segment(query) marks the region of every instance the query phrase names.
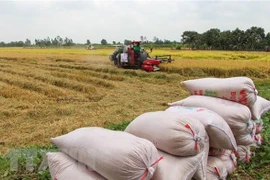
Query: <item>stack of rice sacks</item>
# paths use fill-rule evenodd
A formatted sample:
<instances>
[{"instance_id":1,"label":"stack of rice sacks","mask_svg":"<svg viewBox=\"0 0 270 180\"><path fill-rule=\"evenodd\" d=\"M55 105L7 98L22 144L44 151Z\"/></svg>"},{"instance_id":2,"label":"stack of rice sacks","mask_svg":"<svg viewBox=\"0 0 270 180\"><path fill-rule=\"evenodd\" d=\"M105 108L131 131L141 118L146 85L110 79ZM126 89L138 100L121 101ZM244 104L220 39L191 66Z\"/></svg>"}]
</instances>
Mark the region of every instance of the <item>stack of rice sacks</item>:
<instances>
[{"instance_id":1,"label":"stack of rice sacks","mask_svg":"<svg viewBox=\"0 0 270 180\"><path fill-rule=\"evenodd\" d=\"M160 154L165 158L159 164L153 177L154 180L164 180L168 179L173 180L187 180L193 178L198 180L215 179L222 179L226 178L228 173L225 166L219 158L209 159L208 155L210 146L217 149L227 149L231 152L237 150L237 145L233 134L229 126L223 118L216 113L205 108L200 108L182 107L178 106L176 107L170 108L165 111L150 112L142 114L133 120L128 126L125 131L139 137L147 139L154 143Z\"/></svg>"},{"instance_id":2,"label":"stack of rice sacks","mask_svg":"<svg viewBox=\"0 0 270 180\"><path fill-rule=\"evenodd\" d=\"M237 147L235 150L224 148L217 148L212 146L210 141L209 157L208 160L207 170L213 168L212 163L216 161L221 160L225 166L228 174L232 174L237 165L236 156L238 160L244 162L249 162L251 156L250 147L257 147L261 145L263 141L262 137L260 134L263 128L262 116L270 110L270 101L258 96L258 93L252 80L247 77L234 77L232 78L208 78L189 80L182 82L183 86L187 89L190 94L190 96L177 102L169 103L169 107L166 111L182 113L185 108L191 111L199 111L200 108L205 108L209 111L215 112L223 118L229 126L237 143ZM217 174L221 174L219 169L215 168L214 172ZM207 171L207 179L214 179L210 177ZM208 134L210 139L213 137L209 134ZM223 177L216 177L217 180ZM201 118L203 118L203 114L201 114Z\"/></svg>"},{"instance_id":3,"label":"stack of rice sacks","mask_svg":"<svg viewBox=\"0 0 270 180\"><path fill-rule=\"evenodd\" d=\"M178 113L173 113L165 111L158 111L154 112L148 112L141 115L134 119L127 127L125 131L138 137L146 139L152 142L158 150L159 154L163 156L163 160L160 162L152 179L155 180L164 180L168 179L173 180L187 180L192 178L193 176L205 179L206 175L206 168L205 157L207 157L209 146L209 140L203 124L195 117L184 114L180 116Z\"/></svg>"},{"instance_id":4,"label":"stack of rice sacks","mask_svg":"<svg viewBox=\"0 0 270 180\"><path fill-rule=\"evenodd\" d=\"M51 140L62 152L48 152L47 157L51 175L53 180L71 180L75 179L102 180L171 180L187 180L191 179L200 180L215 180L226 179L227 175L233 173L237 166L237 156L239 161L248 162L251 156L250 147L259 146L262 142L261 132L263 123L261 118L270 108L270 102L258 95L252 80L246 77L237 77L223 79L209 78L185 81L182 83L192 95L177 102L169 103L169 108L164 111L149 112L139 115L128 125L124 132L109 130L97 127L80 128L69 133L52 139Z\"/></svg>"}]
</instances>

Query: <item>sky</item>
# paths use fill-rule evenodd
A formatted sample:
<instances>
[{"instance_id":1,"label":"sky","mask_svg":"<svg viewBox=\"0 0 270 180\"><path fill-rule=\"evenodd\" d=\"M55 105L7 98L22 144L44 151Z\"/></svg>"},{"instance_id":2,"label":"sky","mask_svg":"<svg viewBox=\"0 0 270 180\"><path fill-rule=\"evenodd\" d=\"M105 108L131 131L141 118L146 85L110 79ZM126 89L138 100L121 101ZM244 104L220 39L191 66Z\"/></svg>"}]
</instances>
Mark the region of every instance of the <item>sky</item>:
<instances>
[{"instance_id":1,"label":"sky","mask_svg":"<svg viewBox=\"0 0 270 180\"><path fill-rule=\"evenodd\" d=\"M253 26L263 27L266 33L270 31L270 1L257 1L229 0L225 1L217 0L206 1L200 0L139 0L135 1L127 0L87 0L89 1L56 0L52 1L38 0L27 1L23 0L12 0L6 1L0 0L0 42L25 41L28 37L33 43L35 39L44 39L48 37L53 38L58 36L71 38L75 43L86 43L87 38L93 43L100 43L103 38L109 43L113 41L122 42L126 39L131 40L139 40L141 36L145 36L151 42L155 36L160 39L175 40L180 42L182 33L189 30L195 31L202 33L212 28L217 28L222 31L227 30L233 30L237 28L245 30Z\"/></svg>"}]
</instances>

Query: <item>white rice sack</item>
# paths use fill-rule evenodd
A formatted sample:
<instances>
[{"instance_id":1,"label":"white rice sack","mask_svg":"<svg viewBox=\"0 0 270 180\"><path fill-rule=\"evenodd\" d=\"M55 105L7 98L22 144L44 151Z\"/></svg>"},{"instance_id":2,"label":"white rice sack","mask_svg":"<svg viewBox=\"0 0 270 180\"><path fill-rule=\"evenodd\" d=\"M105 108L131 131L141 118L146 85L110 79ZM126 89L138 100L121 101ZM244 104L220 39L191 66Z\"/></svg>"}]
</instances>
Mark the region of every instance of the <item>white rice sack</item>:
<instances>
[{"instance_id":1,"label":"white rice sack","mask_svg":"<svg viewBox=\"0 0 270 180\"><path fill-rule=\"evenodd\" d=\"M251 110L252 115L252 119L255 120L261 119L263 115L267 113L269 110L270 112L270 101L260 96L257 96L257 99L254 105L250 108Z\"/></svg>"},{"instance_id":2,"label":"white rice sack","mask_svg":"<svg viewBox=\"0 0 270 180\"><path fill-rule=\"evenodd\" d=\"M137 137L125 132L115 131L105 129L97 127L90 127L86 128L80 128L69 133L55 138L51 138L51 141L63 152L69 155L73 158L86 165L107 179L114 180L135 180L142 179L147 180L151 179L156 169L157 163L160 159L156 147L148 140Z\"/></svg>"},{"instance_id":3,"label":"white rice sack","mask_svg":"<svg viewBox=\"0 0 270 180\"><path fill-rule=\"evenodd\" d=\"M204 152L202 152L194 156L184 157L174 156L159 150L159 154L165 159L161 160L158 165L152 180L190 180L194 174L197 169L199 164L203 161L205 155Z\"/></svg>"},{"instance_id":4,"label":"white rice sack","mask_svg":"<svg viewBox=\"0 0 270 180\"><path fill-rule=\"evenodd\" d=\"M198 168L195 173L193 177L193 179L198 180L206 180L206 175L207 163L208 159L209 147L209 139L208 135L206 135L205 140L204 153L204 158L200 164L199 164Z\"/></svg>"},{"instance_id":5,"label":"white rice sack","mask_svg":"<svg viewBox=\"0 0 270 180\"><path fill-rule=\"evenodd\" d=\"M238 145L244 145L248 146L248 145L252 146L250 145L255 145L256 143L254 141L254 137L256 133L256 126L255 121L254 123L251 119L248 124L248 127L246 131L239 132L239 131L236 133L234 135ZM251 139L253 139L253 142L251 142Z\"/></svg>"},{"instance_id":6,"label":"white rice sack","mask_svg":"<svg viewBox=\"0 0 270 180\"><path fill-rule=\"evenodd\" d=\"M205 179L210 180L226 180L227 174L228 176L227 170L225 166L222 161L223 160L217 159L219 158L209 156L208 158L207 169L207 174L206 172L207 178Z\"/></svg>"},{"instance_id":7,"label":"white rice sack","mask_svg":"<svg viewBox=\"0 0 270 180\"><path fill-rule=\"evenodd\" d=\"M237 154L236 154L238 158L238 159L240 162L249 163L252 156L252 152L250 150L250 146L245 146L239 145L241 146L238 146Z\"/></svg>"},{"instance_id":8,"label":"white rice sack","mask_svg":"<svg viewBox=\"0 0 270 180\"><path fill-rule=\"evenodd\" d=\"M193 116L200 120L200 121L205 127L207 133L209 137L210 147L212 147L220 149L224 149L237 150L237 146L236 141L232 132L228 124L221 116L216 113L205 108L197 107L172 106L165 110L166 111L174 113L178 112L180 117L183 113L187 113L191 116Z\"/></svg>"},{"instance_id":9,"label":"white rice sack","mask_svg":"<svg viewBox=\"0 0 270 180\"><path fill-rule=\"evenodd\" d=\"M232 101L243 104L250 107L255 103L257 96L258 93L253 82L250 78L246 77L233 77L231 78L206 78L198 79L183 81L182 84L184 85L191 95L198 95L211 96L229 100Z\"/></svg>"},{"instance_id":10,"label":"white rice sack","mask_svg":"<svg viewBox=\"0 0 270 180\"><path fill-rule=\"evenodd\" d=\"M53 153L47 153L46 155L48 162L50 173L53 180L73 180L77 179L82 180L106 180L106 179L94 171L87 167L87 166L80 163L74 159L64 153L60 152L57 152Z\"/></svg>"},{"instance_id":11,"label":"white rice sack","mask_svg":"<svg viewBox=\"0 0 270 180\"><path fill-rule=\"evenodd\" d=\"M256 125L256 134L260 134L263 128L263 120L261 119L256 119L258 120L254 120L254 122Z\"/></svg>"},{"instance_id":12,"label":"white rice sack","mask_svg":"<svg viewBox=\"0 0 270 180\"><path fill-rule=\"evenodd\" d=\"M141 138L144 138L152 142L158 149L173 155L180 156L190 156L195 155L201 152L204 148L204 139L206 134L204 126L196 119L188 115L184 115L180 117L178 114L168 112L164 111L158 111L156 112L151 112L145 113L139 116L132 121L127 127L125 131Z\"/></svg>"},{"instance_id":13,"label":"white rice sack","mask_svg":"<svg viewBox=\"0 0 270 180\"><path fill-rule=\"evenodd\" d=\"M236 142L240 145L244 145L248 145L253 143L253 136L245 136L247 133L251 133L253 129L252 123L251 120L251 113L248 107L241 104L235 102L222 99L213 97L203 96L192 95L182 100L167 104L170 106L176 106L197 107L203 107L213 111L218 114L227 122L231 129L235 137ZM247 138L245 138L241 137L240 142L241 140L241 144L240 143L238 137L238 136L243 135ZM245 141L242 140L245 139Z\"/></svg>"},{"instance_id":14,"label":"white rice sack","mask_svg":"<svg viewBox=\"0 0 270 180\"><path fill-rule=\"evenodd\" d=\"M238 145L251 146L255 146L256 144L254 141L254 139L255 133L246 133L239 135L235 136L235 138L237 142ZM253 142L251 142L251 139L253 139Z\"/></svg>"},{"instance_id":15,"label":"white rice sack","mask_svg":"<svg viewBox=\"0 0 270 180\"><path fill-rule=\"evenodd\" d=\"M258 146L261 146L263 143L263 136L260 134L256 134L254 137L255 144Z\"/></svg>"},{"instance_id":16,"label":"white rice sack","mask_svg":"<svg viewBox=\"0 0 270 180\"><path fill-rule=\"evenodd\" d=\"M221 160L224 164L227 170L228 174L232 174L236 169L237 167L237 160L236 156L234 152L230 150L220 149L210 148L209 155L209 156L213 156Z\"/></svg>"}]
</instances>

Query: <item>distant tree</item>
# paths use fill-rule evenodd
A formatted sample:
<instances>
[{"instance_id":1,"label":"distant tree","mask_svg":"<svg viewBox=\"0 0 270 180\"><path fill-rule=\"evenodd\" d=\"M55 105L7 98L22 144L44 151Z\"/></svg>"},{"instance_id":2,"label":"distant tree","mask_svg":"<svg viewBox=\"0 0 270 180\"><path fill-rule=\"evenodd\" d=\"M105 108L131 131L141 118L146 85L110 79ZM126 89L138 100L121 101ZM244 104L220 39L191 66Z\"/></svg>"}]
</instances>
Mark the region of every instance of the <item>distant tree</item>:
<instances>
[{"instance_id":1,"label":"distant tree","mask_svg":"<svg viewBox=\"0 0 270 180\"><path fill-rule=\"evenodd\" d=\"M155 35L153 39L155 45L156 44L163 44L164 42L160 39L157 37Z\"/></svg>"},{"instance_id":2,"label":"distant tree","mask_svg":"<svg viewBox=\"0 0 270 180\"><path fill-rule=\"evenodd\" d=\"M48 36L45 40L44 38L44 43L46 47L51 46L51 40Z\"/></svg>"},{"instance_id":3,"label":"distant tree","mask_svg":"<svg viewBox=\"0 0 270 180\"><path fill-rule=\"evenodd\" d=\"M113 42L112 42L114 46L116 43L114 40Z\"/></svg>"},{"instance_id":4,"label":"distant tree","mask_svg":"<svg viewBox=\"0 0 270 180\"><path fill-rule=\"evenodd\" d=\"M182 40L181 38L182 43L187 45L190 48L195 49L193 48L198 47L198 43L200 43L199 40L199 33L195 31L184 31L182 35L181 34L182 38Z\"/></svg>"},{"instance_id":5,"label":"distant tree","mask_svg":"<svg viewBox=\"0 0 270 180\"><path fill-rule=\"evenodd\" d=\"M90 45L91 43L89 39L87 39L86 45Z\"/></svg>"},{"instance_id":6,"label":"distant tree","mask_svg":"<svg viewBox=\"0 0 270 180\"><path fill-rule=\"evenodd\" d=\"M12 46L23 47L25 45L23 41L17 41L19 42L14 42L14 45Z\"/></svg>"},{"instance_id":7,"label":"distant tree","mask_svg":"<svg viewBox=\"0 0 270 180\"><path fill-rule=\"evenodd\" d=\"M45 46L44 41L45 40L35 39L35 45L40 47L41 48Z\"/></svg>"},{"instance_id":8,"label":"distant tree","mask_svg":"<svg viewBox=\"0 0 270 180\"><path fill-rule=\"evenodd\" d=\"M164 44L171 44L171 41L166 39L164 39L163 43L164 41Z\"/></svg>"},{"instance_id":9,"label":"distant tree","mask_svg":"<svg viewBox=\"0 0 270 180\"><path fill-rule=\"evenodd\" d=\"M5 47L6 46L5 42L1 41L3 42L0 42L0 47Z\"/></svg>"},{"instance_id":10,"label":"distant tree","mask_svg":"<svg viewBox=\"0 0 270 180\"><path fill-rule=\"evenodd\" d=\"M56 38L58 42L58 46L62 46L63 44L63 39L59 36L56 37Z\"/></svg>"},{"instance_id":11,"label":"distant tree","mask_svg":"<svg viewBox=\"0 0 270 180\"><path fill-rule=\"evenodd\" d=\"M220 30L216 28L213 28L209 30L204 33L203 34L203 39L207 46L211 49L218 49L216 48L220 45L219 41L220 35Z\"/></svg>"},{"instance_id":12,"label":"distant tree","mask_svg":"<svg viewBox=\"0 0 270 180\"><path fill-rule=\"evenodd\" d=\"M125 39L124 42L125 45L129 45L131 42L131 40L129 40Z\"/></svg>"},{"instance_id":13,"label":"distant tree","mask_svg":"<svg viewBox=\"0 0 270 180\"><path fill-rule=\"evenodd\" d=\"M264 46L264 42L263 44L265 37L264 29L262 28L256 27L252 27L248 29L245 32L245 36L246 48L248 49L255 50L262 49Z\"/></svg>"},{"instance_id":14,"label":"distant tree","mask_svg":"<svg viewBox=\"0 0 270 180\"><path fill-rule=\"evenodd\" d=\"M64 46L70 46L74 45L73 40L66 37L64 40Z\"/></svg>"},{"instance_id":15,"label":"distant tree","mask_svg":"<svg viewBox=\"0 0 270 180\"><path fill-rule=\"evenodd\" d=\"M265 38L266 42L266 45L270 46L270 32L268 32Z\"/></svg>"},{"instance_id":16,"label":"distant tree","mask_svg":"<svg viewBox=\"0 0 270 180\"><path fill-rule=\"evenodd\" d=\"M227 30L228 31L224 31L220 33L220 37L219 39L220 45L220 49L223 50L227 50L231 49L232 45L232 36L231 31Z\"/></svg>"},{"instance_id":17,"label":"distant tree","mask_svg":"<svg viewBox=\"0 0 270 180\"><path fill-rule=\"evenodd\" d=\"M108 44L106 40L104 39L101 40L101 45L107 45Z\"/></svg>"},{"instance_id":18,"label":"distant tree","mask_svg":"<svg viewBox=\"0 0 270 180\"><path fill-rule=\"evenodd\" d=\"M26 39L25 44L25 46L31 46L31 41L28 39Z\"/></svg>"},{"instance_id":19,"label":"distant tree","mask_svg":"<svg viewBox=\"0 0 270 180\"><path fill-rule=\"evenodd\" d=\"M39 45L39 41L36 39L35 40L35 45L38 46Z\"/></svg>"},{"instance_id":20,"label":"distant tree","mask_svg":"<svg viewBox=\"0 0 270 180\"><path fill-rule=\"evenodd\" d=\"M145 43L147 44L148 42L147 38L145 37L147 36L140 36L140 40Z\"/></svg>"},{"instance_id":21,"label":"distant tree","mask_svg":"<svg viewBox=\"0 0 270 180\"><path fill-rule=\"evenodd\" d=\"M145 36L144 35L143 40L145 43L148 43L147 37Z\"/></svg>"},{"instance_id":22,"label":"distant tree","mask_svg":"<svg viewBox=\"0 0 270 180\"><path fill-rule=\"evenodd\" d=\"M51 39L51 43L53 46L57 46L59 44L57 38L53 38L55 39Z\"/></svg>"},{"instance_id":23,"label":"distant tree","mask_svg":"<svg viewBox=\"0 0 270 180\"><path fill-rule=\"evenodd\" d=\"M229 49L234 50L244 50L245 43L244 40L245 36L245 32L244 31L239 29L240 28L237 28L231 32L231 37L232 41L231 48Z\"/></svg>"}]
</instances>

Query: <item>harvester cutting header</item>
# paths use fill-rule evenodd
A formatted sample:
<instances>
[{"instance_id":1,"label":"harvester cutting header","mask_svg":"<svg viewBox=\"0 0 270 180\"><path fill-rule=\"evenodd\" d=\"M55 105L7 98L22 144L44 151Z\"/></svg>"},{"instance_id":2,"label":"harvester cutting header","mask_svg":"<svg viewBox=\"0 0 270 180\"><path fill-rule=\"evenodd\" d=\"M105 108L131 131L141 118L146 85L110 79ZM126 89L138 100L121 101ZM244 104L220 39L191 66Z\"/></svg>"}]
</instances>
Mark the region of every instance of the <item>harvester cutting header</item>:
<instances>
[{"instance_id":1,"label":"harvester cutting header","mask_svg":"<svg viewBox=\"0 0 270 180\"><path fill-rule=\"evenodd\" d=\"M125 68L142 69L146 71L156 71L160 70L159 65L160 63L167 62L171 63L173 60L171 59L171 55L168 55L156 56L152 59L147 52L141 47L141 41L133 41L128 45L118 45L117 44L116 49L109 57L109 59L115 63L113 64L119 67Z\"/></svg>"}]
</instances>

